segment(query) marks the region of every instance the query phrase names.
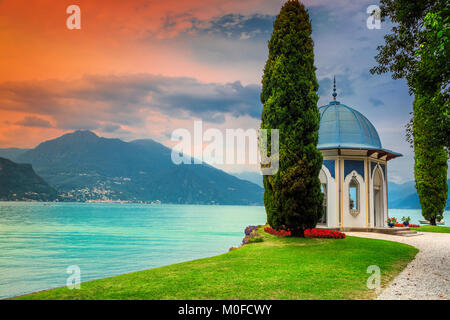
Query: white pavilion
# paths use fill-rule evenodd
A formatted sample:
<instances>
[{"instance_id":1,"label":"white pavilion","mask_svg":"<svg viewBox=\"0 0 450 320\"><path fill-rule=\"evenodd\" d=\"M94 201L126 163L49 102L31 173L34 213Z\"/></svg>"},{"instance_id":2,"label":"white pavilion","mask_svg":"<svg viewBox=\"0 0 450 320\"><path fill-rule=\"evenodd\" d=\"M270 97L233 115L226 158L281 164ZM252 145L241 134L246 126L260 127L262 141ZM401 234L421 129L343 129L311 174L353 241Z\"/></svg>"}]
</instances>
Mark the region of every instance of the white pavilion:
<instances>
[{"instance_id":1,"label":"white pavilion","mask_svg":"<svg viewBox=\"0 0 450 320\"><path fill-rule=\"evenodd\" d=\"M325 213L317 226L342 229L349 228L366 228L385 227L388 215L387 162L402 155L383 148L378 133L370 121L358 111L336 100L336 87L334 83L333 101L326 105L319 108L321 114L318 149L322 152L324 161L320 174L320 179L324 196L324 207Z\"/></svg>"}]
</instances>

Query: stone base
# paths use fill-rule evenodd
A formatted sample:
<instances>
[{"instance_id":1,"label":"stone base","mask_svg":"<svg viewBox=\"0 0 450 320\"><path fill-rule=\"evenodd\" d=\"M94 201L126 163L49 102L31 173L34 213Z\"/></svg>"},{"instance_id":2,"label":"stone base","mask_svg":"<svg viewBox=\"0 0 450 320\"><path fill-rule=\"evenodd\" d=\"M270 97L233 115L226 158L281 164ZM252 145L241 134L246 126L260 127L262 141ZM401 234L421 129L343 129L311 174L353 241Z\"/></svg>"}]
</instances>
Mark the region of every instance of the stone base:
<instances>
[{"instance_id":1,"label":"stone base","mask_svg":"<svg viewBox=\"0 0 450 320\"><path fill-rule=\"evenodd\" d=\"M395 227L391 228L387 227L342 227L338 228L326 227L317 226L317 228L337 231L346 232L371 232L387 234L402 236L409 236L420 235L414 230L410 230L410 228L408 227Z\"/></svg>"}]
</instances>

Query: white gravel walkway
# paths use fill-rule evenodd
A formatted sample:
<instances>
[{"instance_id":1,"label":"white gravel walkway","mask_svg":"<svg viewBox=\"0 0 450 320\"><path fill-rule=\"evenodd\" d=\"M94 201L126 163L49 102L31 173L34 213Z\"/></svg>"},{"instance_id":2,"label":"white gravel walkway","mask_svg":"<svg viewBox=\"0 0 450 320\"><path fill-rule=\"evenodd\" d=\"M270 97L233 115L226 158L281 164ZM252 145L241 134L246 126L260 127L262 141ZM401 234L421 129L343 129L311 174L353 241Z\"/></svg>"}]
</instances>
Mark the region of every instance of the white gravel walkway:
<instances>
[{"instance_id":1,"label":"white gravel walkway","mask_svg":"<svg viewBox=\"0 0 450 320\"><path fill-rule=\"evenodd\" d=\"M439 233L421 232L419 236L406 237L375 233L346 232L346 235L394 241L412 245L420 250L413 261L409 263L405 269L401 272L377 298L379 300L450 300L450 234Z\"/></svg>"}]
</instances>

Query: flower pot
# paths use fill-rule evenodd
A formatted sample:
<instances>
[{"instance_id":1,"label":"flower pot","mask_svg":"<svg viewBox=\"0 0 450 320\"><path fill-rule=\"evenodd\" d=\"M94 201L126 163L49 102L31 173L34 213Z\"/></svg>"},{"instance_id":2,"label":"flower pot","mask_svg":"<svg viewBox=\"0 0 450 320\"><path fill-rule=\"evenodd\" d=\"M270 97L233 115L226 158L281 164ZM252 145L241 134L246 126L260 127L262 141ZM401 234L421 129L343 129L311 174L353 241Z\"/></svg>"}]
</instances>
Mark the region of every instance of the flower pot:
<instances>
[{"instance_id":1,"label":"flower pot","mask_svg":"<svg viewBox=\"0 0 450 320\"><path fill-rule=\"evenodd\" d=\"M393 223L389 223L388 225L390 228L394 227L394 224Z\"/></svg>"},{"instance_id":2,"label":"flower pot","mask_svg":"<svg viewBox=\"0 0 450 320\"><path fill-rule=\"evenodd\" d=\"M409 224L409 222L403 222L403 224L406 228Z\"/></svg>"}]
</instances>

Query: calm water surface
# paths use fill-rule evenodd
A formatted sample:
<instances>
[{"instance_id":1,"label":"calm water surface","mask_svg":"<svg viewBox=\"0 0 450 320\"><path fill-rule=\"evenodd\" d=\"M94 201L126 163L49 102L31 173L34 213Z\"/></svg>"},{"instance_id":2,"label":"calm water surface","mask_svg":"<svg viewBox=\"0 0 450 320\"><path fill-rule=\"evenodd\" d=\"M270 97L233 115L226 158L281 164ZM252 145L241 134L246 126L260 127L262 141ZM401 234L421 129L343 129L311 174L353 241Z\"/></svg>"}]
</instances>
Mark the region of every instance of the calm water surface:
<instances>
[{"instance_id":1,"label":"calm water surface","mask_svg":"<svg viewBox=\"0 0 450 320\"><path fill-rule=\"evenodd\" d=\"M409 216L411 219L410 223L413 224L420 224L418 220L425 220L422 214L420 209L389 209L389 216L392 217L396 217L399 223L402 223L401 218ZM450 226L450 211L445 211L444 214L444 220L445 224L442 226Z\"/></svg>"},{"instance_id":2,"label":"calm water surface","mask_svg":"<svg viewBox=\"0 0 450 320\"><path fill-rule=\"evenodd\" d=\"M154 205L126 204L52 203L48 207L41 203L0 202L0 298L4 298L40 290L66 285L67 267L73 265L79 266L81 270L81 280L86 281L170 264L225 253L230 247L239 245L243 237L243 230L248 225L264 224L266 220L265 207L237 206Z\"/></svg>"}]
</instances>

